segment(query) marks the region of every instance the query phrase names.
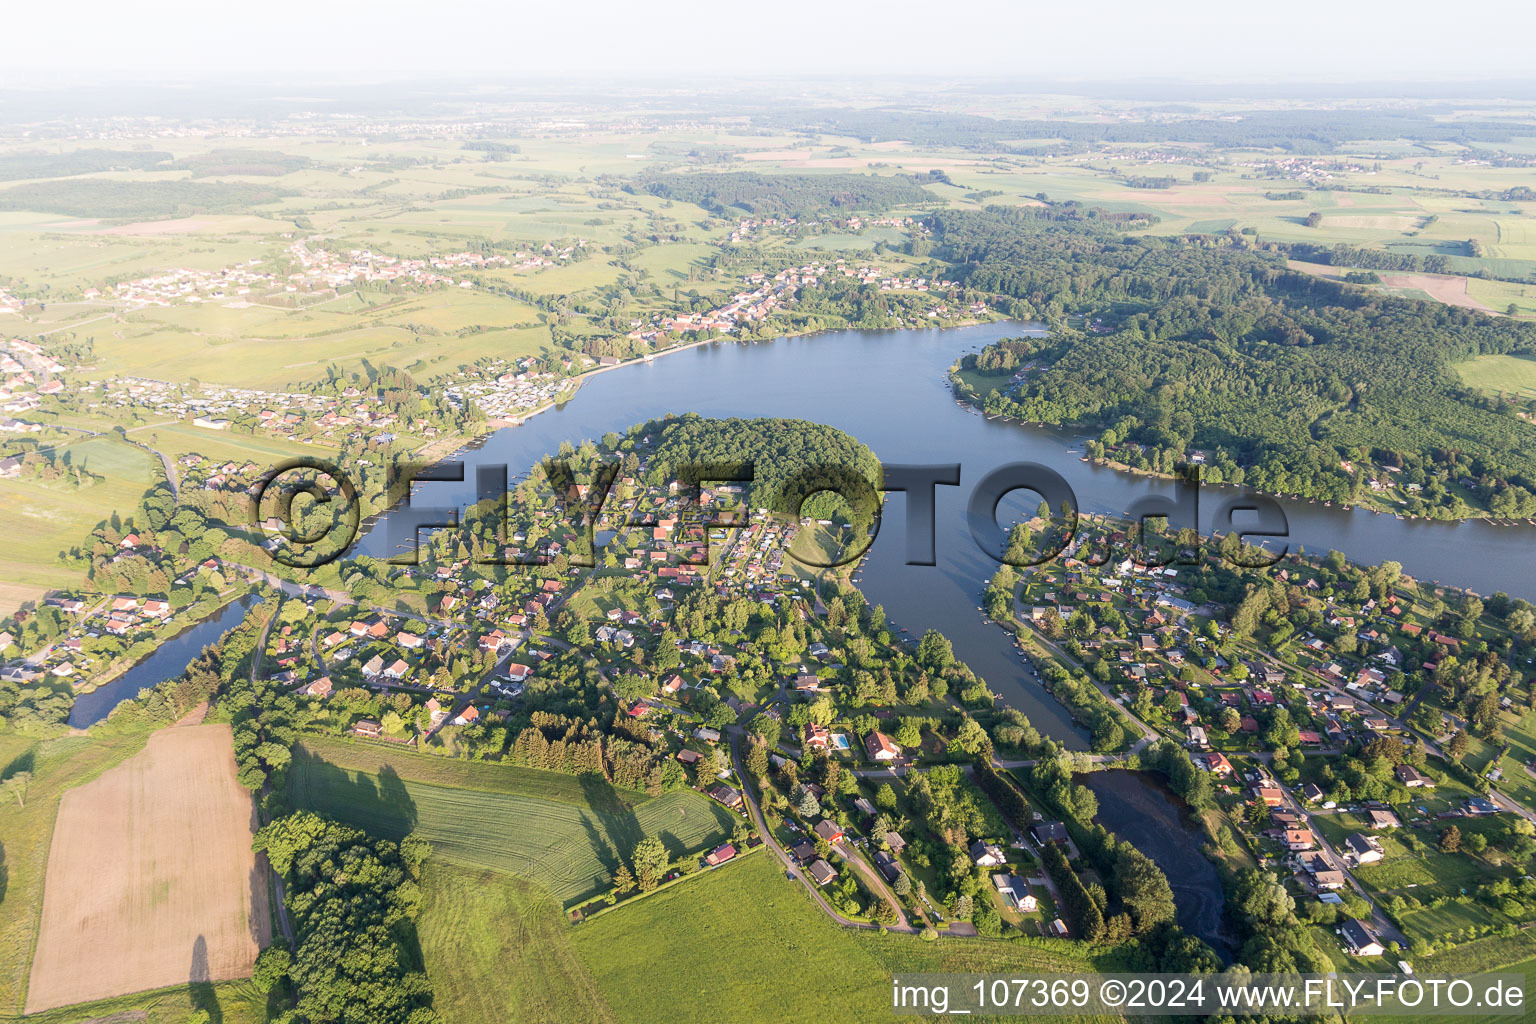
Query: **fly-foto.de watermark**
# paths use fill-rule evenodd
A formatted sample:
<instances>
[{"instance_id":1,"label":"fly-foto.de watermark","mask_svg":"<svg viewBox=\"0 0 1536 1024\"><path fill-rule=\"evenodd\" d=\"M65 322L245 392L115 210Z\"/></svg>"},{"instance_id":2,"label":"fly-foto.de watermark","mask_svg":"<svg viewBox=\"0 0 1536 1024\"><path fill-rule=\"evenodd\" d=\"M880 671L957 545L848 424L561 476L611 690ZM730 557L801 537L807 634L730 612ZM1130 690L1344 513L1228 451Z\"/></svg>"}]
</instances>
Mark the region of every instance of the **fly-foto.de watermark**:
<instances>
[{"instance_id":1,"label":"fly-foto.de watermark","mask_svg":"<svg viewBox=\"0 0 1536 1024\"><path fill-rule=\"evenodd\" d=\"M797 519L813 495L835 494L866 528L831 557L791 553L796 560L813 568L830 568L856 562L877 540L885 506L883 495L898 492L905 497L906 565L937 566L936 517L937 487L961 487L962 467L959 463L882 465L878 485L850 467L807 465L780 485L775 512ZM318 567L347 555L362 526L358 486L339 464L309 457L283 463L266 472L253 487L250 506L251 525L275 535L267 546L274 560L290 567ZM1052 561L1070 548L1077 534L1079 506L1075 492L1062 474L1038 462L1013 462L991 469L972 488L963 515L975 546L999 563L1024 568ZM1199 560L1201 467L1177 465L1172 494L1142 496L1124 514L1133 527L1124 552L1107 545L1076 555L1085 565L1098 566L1127 557L1146 568ZM416 483L465 482L464 462L401 464L390 467L387 493L401 498L382 518L392 564L418 564L423 537L430 531L461 529L463 518L458 507L418 504L412 497ZM585 537L586 549L567 552L568 565L594 566L596 532L620 473L617 462L602 462L581 486L568 459L547 459L540 466L554 494L562 524ZM1285 540L1290 532L1281 504L1265 494L1246 493L1226 498L1215 511L1207 533L1235 536L1241 543L1237 551L1223 550L1223 558L1244 569L1274 565L1288 550L1249 546L1251 541ZM677 531L740 526L739 519L703 499L708 487L751 485L756 478L752 461L685 464L673 469L668 516ZM548 560L536 553L511 553L507 538L514 528L507 466L482 464L475 468L476 502L497 531L494 540L473 557L477 565L539 566ZM998 520L1003 499L1018 492L1032 492L1053 515L1050 528L1026 553L1010 546L1010 529ZM1149 544L1148 523L1165 523L1164 534L1190 530L1197 538L1193 545ZM302 497L327 513L302 524L294 505ZM633 515L614 526L656 528L661 518ZM703 560L684 564L708 565L707 544Z\"/></svg>"}]
</instances>

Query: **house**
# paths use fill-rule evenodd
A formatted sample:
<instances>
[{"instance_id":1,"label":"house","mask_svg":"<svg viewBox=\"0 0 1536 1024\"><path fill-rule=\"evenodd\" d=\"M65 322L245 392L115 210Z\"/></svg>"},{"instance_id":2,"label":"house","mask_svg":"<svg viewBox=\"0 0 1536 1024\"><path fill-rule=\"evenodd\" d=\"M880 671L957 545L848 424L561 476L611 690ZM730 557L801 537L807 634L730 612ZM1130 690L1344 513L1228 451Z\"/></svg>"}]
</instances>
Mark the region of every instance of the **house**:
<instances>
[{"instance_id":1,"label":"house","mask_svg":"<svg viewBox=\"0 0 1536 1024\"><path fill-rule=\"evenodd\" d=\"M1187 730L1187 745L1193 749L1202 750L1207 749L1209 745L1206 729L1198 725L1190 725Z\"/></svg>"},{"instance_id":2,"label":"house","mask_svg":"<svg viewBox=\"0 0 1536 1024\"><path fill-rule=\"evenodd\" d=\"M689 748L685 748L676 755L677 760L685 764L693 764L699 761L701 756L699 752Z\"/></svg>"},{"instance_id":3,"label":"house","mask_svg":"<svg viewBox=\"0 0 1536 1024\"><path fill-rule=\"evenodd\" d=\"M401 631L396 634L396 643L401 647L408 650L415 650L421 648L424 643L424 639L420 636L407 632Z\"/></svg>"},{"instance_id":4,"label":"house","mask_svg":"<svg viewBox=\"0 0 1536 1024\"><path fill-rule=\"evenodd\" d=\"M693 734L695 738L708 743L714 744L719 742L721 735L718 730L711 727L699 727Z\"/></svg>"},{"instance_id":5,"label":"house","mask_svg":"<svg viewBox=\"0 0 1536 1024\"><path fill-rule=\"evenodd\" d=\"M675 695L681 691L685 686L685 682L681 676L676 674L672 674L663 681L661 688L664 692L671 695Z\"/></svg>"},{"instance_id":6,"label":"house","mask_svg":"<svg viewBox=\"0 0 1536 1024\"><path fill-rule=\"evenodd\" d=\"M821 682L818 676L811 674L799 674L793 681L793 687L797 692L808 693L819 692Z\"/></svg>"},{"instance_id":7,"label":"house","mask_svg":"<svg viewBox=\"0 0 1536 1024\"><path fill-rule=\"evenodd\" d=\"M1311 849L1316 845L1311 829L1301 828L1283 830L1282 843L1288 851L1301 851Z\"/></svg>"},{"instance_id":8,"label":"house","mask_svg":"<svg viewBox=\"0 0 1536 1024\"><path fill-rule=\"evenodd\" d=\"M1051 922L1049 926L1049 930L1052 935L1059 938L1066 938L1069 934L1069 929L1063 920L1058 917Z\"/></svg>"},{"instance_id":9,"label":"house","mask_svg":"<svg viewBox=\"0 0 1536 1024\"><path fill-rule=\"evenodd\" d=\"M887 882L894 883L901 873L901 867L894 857L884 851L877 851L874 856L875 865L882 874Z\"/></svg>"},{"instance_id":10,"label":"house","mask_svg":"<svg viewBox=\"0 0 1536 1024\"><path fill-rule=\"evenodd\" d=\"M1372 827L1382 829L1400 827L1401 823L1396 814L1390 811L1377 809L1373 809L1368 811Z\"/></svg>"},{"instance_id":11,"label":"house","mask_svg":"<svg viewBox=\"0 0 1536 1024\"><path fill-rule=\"evenodd\" d=\"M382 672L384 665L381 655L376 655L362 666L362 672L364 676L371 677L376 677Z\"/></svg>"},{"instance_id":12,"label":"house","mask_svg":"<svg viewBox=\"0 0 1536 1024\"><path fill-rule=\"evenodd\" d=\"M1355 833L1346 838L1344 845L1346 857L1351 859L1357 864L1367 864L1381 861L1384 856L1384 851L1380 842L1376 837Z\"/></svg>"},{"instance_id":13,"label":"house","mask_svg":"<svg viewBox=\"0 0 1536 1024\"><path fill-rule=\"evenodd\" d=\"M807 870L818 886L825 886L836 878L836 872L827 861L818 858L810 864Z\"/></svg>"},{"instance_id":14,"label":"house","mask_svg":"<svg viewBox=\"0 0 1536 1024\"><path fill-rule=\"evenodd\" d=\"M1270 807L1280 806L1284 801L1284 794L1282 790L1272 785L1267 786L1261 785L1253 787L1255 798L1263 802L1265 806Z\"/></svg>"},{"instance_id":15,"label":"house","mask_svg":"<svg viewBox=\"0 0 1536 1024\"><path fill-rule=\"evenodd\" d=\"M1435 788L1434 780L1411 765L1405 764L1399 764L1395 770L1396 777L1406 788Z\"/></svg>"},{"instance_id":16,"label":"house","mask_svg":"<svg viewBox=\"0 0 1536 1024\"><path fill-rule=\"evenodd\" d=\"M1353 955L1359 957L1371 957L1380 956L1385 952L1385 948L1368 925L1357 919L1350 919L1340 928L1345 949Z\"/></svg>"},{"instance_id":17,"label":"house","mask_svg":"<svg viewBox=\"0 0 1536 1024\"><path fill-rule=\"evenodd\" d=\"M1301 792L1303 799L1309 803L1316 803L1322 800L1325 794L1321 787L1314 783L1309 782L1302 787Z\"/></svg>"},{"instance_id":18,"label":"house","mask_svg":"<svg viewBox=\"0 0 1536 1024\"><path fill-rule=\"evenodd\" d=\"M1050 843L1063 843L1068 841L1069 836L1065 824L1059 821L1050 821L1036 824L1031 830L1031 834L1037 843L1044 845Z\"/></svg>"},{"instance_id":19,"label":"house","mask_svg":"<svg viewBox=\"0 0 1536 1024\"><path fill-rule=\"evenodd\" d=\"M871 731L865 738L866 751L870 759L879 762L887 762L894 761L900 754L901 748L888 737L878 731Z\"/></svg>"},{"instance_id":20,"label":"house","mask_svg":"<svg viewBox=\"0 0 1536 1024\"><path fill-rule=\"evenodd\" d=\"M976 866L985 867L1000 866L1006 862L1006 858L1003 852L998 846L978 840L971 844L969 851L971 858Z\"/></svg>"},{"instance_id":21,"label":"house","mask_svg":"<svg viewBox=\"0 0 1536 1024\"><path fill-rule=\"evenodd\" d=\"M333 683L329 676L323 676L298 690L299 695L324 698L332 693Z\"/></svg>"},{"instance_id":22,"label":"house","mask_svg":"<svg viewBox=\"0 0 1536 1024\"><path fill-rule=\"evenodd\" d=\"M705 860L706 864L712 867L730 860L736 856L737 852L734 846L728 843L717 848L706 855Z\"/></svg>"},{"instance_id":23,"label":"house","mask_svg":"<svg viewBox=\"0 0 1536 1024\"><path fill-rule=\"evenodd\" d=\"M1230 777L1235 769L1225 755L1219 752L1213 752L1206 756L1206 765L1209 772L1218 777Z\"/></svg>"},{"instance_id":24,"label":"house","mask_svg":"<svg viewBox=\"0 0 1536 1024\"><path fill-rule=\"evenodd\" d=\"M743 805L743 796L741 792L731 787L723 785L717 785L709 790L709 796L733 810L739 810Z\"/></svg>"},{"instance_id":25,"label":"house","mask_svg":"<svg viewBox=\"0 0 1536 1024\"><path fill-rule=\"evenodd\" d=\"M813 831L816 836L832 844L840 843L844 837L844 830L830 819L823 819L814 826Z\"/></svg>"},{"instance_id":26,"label":"house","mask_svg":"<svg viewBox=\"0 0 1536 1024\"><path fill-rule=\"evenodd\" d=\"M471 724L478 720L479 716L479 711L475 706L469 705L462 710L453 720L453 724L461 726Z\"/></svg>"},{"instance_id":27,"label":"house","mask_svg":"<svg viewBox=\"0 0 1536 1024\"><path fill-rule=\"evenodd\" d=\"M876 815L877 811L875 807L867 798L859 797L854 802L854 807L862 815L868 818L872 818Z\"/></svg>"},{"instance_id":28,"label":"house","mask_svg":"<svg viewBox=\"0 0 1536 1024\"><path fill-rule=\"evenodd\" d=\"M1009 906L1025 912L1034 912L1038 907L1038 901L1030 891L1026 880L1017 876L1001 873L991 875L996 891L1002 896Z\"/></svg>"},{"instance_id":29,"label":"house","mask_svg":"<svg viewBox=\"0 0 1536 1024\"><path fill-rule=\"evenodd\" d=\"M791 855L803 866L816 858L815 844L808 839L804 839L790 848Z\"/></svg>"},{"instance_id":30,"label":"house","mask_svg":"<svg viewBox=\"0 0 1536 1024\"><path fill-rule=\"evenodd\" d=\"M806 750L826 750L830 742L830 733L826 727L815 723L807 723L802 730L803 744Z\"/></svg>"},{"instance_id":31,"label":"house","mask_svg":"<svg viewBox=\"0 0 1536 1024\"><path fill-rule=\"evenodd\" d=\"M1345 876L1342 871L1330 869L1316 872L1312 877L1314 886L1319 890L1329 891L1341 888L1345 885Z\"/></svg>"},{"instance_id":32,"label":"house","mask_svg":"<svg viewBox=\"0 0 1536 1024\"><path fill-rule=\"evenodd\" d=\"M382 727L379 721L368 719L362 719L353 724L352 731L356 736L371 738L379 738L382 734Z\"/></svg>"},{"instance_id":33,"label":"house","mask_svg":"<svg viewBox=\"0 0 1536 1024\"><path fill-rule=\"evenodd\" d=\"M896 832L892 831L885 834L884 838L886 843L894 853L899 855L905 847L905 840Z\"/></svg>"},{"instance_id":34,"label":"house","mask_svg":"<svg viewBox=\"0 0 1536 1024\"><path fill-rule=\"evenodd\" d=\"M410 669L409 665L400 658L381 671L383 676L390 679L399 680L409 673Z\"/></svg>"}]
</instances>

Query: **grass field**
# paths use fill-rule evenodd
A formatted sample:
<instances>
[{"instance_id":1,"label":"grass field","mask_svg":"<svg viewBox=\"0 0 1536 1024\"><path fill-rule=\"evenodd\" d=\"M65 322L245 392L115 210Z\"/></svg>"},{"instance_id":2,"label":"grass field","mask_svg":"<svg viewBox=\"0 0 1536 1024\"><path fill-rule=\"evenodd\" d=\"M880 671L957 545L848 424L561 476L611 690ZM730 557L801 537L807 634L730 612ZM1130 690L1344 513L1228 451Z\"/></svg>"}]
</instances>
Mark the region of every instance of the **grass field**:
<instances>
[{"instance_id":1,"label":"grass field","mask_svg":"<svg viewBox=\"0 0 1536 1024\"><path fill-rule=\"evenodd\" d=\"M890 1013L890 977L895 972L1001 972L1110 970L1114 964L1097 961L1076 943L1052 942L1045 946L1019 941L950 938L927 944L913 936L852 931L835 925L818 910L798 884L785 879L775 859L758 855L576 926L570 943L621 1021L641 1024L678 1018L678 1007L686 1001L689 1019L732 1021L880 1020Z\"/></svg>"},{"instance_id":2,"label":"grass field","mask_svg":"<svg viewBox=\"0 0 1536 1024\"><path fill-rule=\"evenodd\" d=\"M390 770L403 780L494 793L518 795L582 806L619 815L653 799L649 794L599 784L560 773L521 768L515 769L492 763L468 761L375 744L306 735L295 749L297 759L320 759L336 767L376 775Z\"/></svg>"},{"instance_id":3,"label":"grass field","mask_svg":"<svg viewBox=\"0 0 1536 1024\"><path fill-rule=\"evenodd\" d=\"M29 1012L182 984L222 981L249 976L259 948L271 940L266 872L259 870L250 842L255 816L250 793L238 784L228 725L178 725L152 734L144 751L62 796L49 854L42 914L25 1004Z\"/></svg>"},{"instance_id":4,"label":"grass field","mask_svg":"<svg viewBox=\"0 0 1536 1024\"><path fill-rule=\"evenodd\" d=\"M585 807L566 793L558 800L517 792L489 791L408 780L386 765L376 774L347 770L325 760L296 758L289 780L289 798L295 807L309 808L390 838L413 831L431 841L436 851L455 865L504 871L537 884L563 902L584 898L606 886L618 865L644 836L659 836L674 857L714 844L733 829L737 819L722 807L691 791L672 792L622 812L594 809L612 806L612 787L600 780L573 779L594 794ZM511 775L520 769L502 768Z\"/></svg>"},{"instance_id":5,"label":"grass field","mask_svg":"<svg viewBox=\"0 0 1536 1024\"><path fill-rule=\"evenodd\" d=\"M105 438L92 438L67 446L71 461L105 477L101 483L79 487L60 481L48 482L26 478L0 480L0 532L8 539L0 558L0 615L25 600L34 600L48 589L77 586L84 576L80 570L58 564L58 554L81 542L88 531L115 511L126 515L134 510L152 478L151 455L135 447Z\"/></svg>"},{"instance_id":6,"label":"grass field","mask_svg":"<svg viewBox=\"0 0 1536 1024\"><path fill-rule=\"evenodd\" d=\"M1536 398L1536 358L1523 355L1484 355L1454 365L1464 382L1470 386L1491 394L1505 394L1526 399Z\"/></svg>"},{"instance_id":7,"label":"grass field","mask_svg":"<svg viewBox=\"0 0 1536 1024\"><path fill-rule=\"evenodd\" d=\"M436 1008L450 1024L502 1024L506 1021L559 1021L565 1024L614 1021L618 1019L571 946L572 931L557 900L529 883L495 871L460 867L435 856L426 863L421 884L423 899L417 929Z\"/></svg>"}]
</instances>

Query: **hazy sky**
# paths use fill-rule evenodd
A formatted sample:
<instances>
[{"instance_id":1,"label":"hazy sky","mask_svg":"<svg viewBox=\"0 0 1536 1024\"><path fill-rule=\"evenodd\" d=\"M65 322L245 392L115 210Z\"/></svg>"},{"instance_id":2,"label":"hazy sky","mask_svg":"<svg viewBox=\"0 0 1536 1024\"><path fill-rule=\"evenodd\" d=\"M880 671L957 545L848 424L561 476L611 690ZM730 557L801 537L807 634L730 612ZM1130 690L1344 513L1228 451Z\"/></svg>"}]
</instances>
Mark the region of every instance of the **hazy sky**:
<instances>
[{"instance_id":1,"label":"hazy sky","mask_svg":"<svg viewBox=\"0 0 1536 1024\"><path fill-rule=\"evenodd\" d=\"M961 0L945 3L904 0L760 0L751 4L696 0L457 0L161 0L127 4L97 0L14 0L6 5L7 53L0 82L58 85L128 76L151 79L265 73L293 80L312 73L388 80L455 73L474 76L687 77L773 73L1067 76L1099 80L1125 76L1302 77L1313 79L1483 77L1536 78L1536 4L1528 0L1466 0L1453 4L1371 0L1286 0L1273 4L1243 0L1063 0Z\"/></svg>"}]
</instances>

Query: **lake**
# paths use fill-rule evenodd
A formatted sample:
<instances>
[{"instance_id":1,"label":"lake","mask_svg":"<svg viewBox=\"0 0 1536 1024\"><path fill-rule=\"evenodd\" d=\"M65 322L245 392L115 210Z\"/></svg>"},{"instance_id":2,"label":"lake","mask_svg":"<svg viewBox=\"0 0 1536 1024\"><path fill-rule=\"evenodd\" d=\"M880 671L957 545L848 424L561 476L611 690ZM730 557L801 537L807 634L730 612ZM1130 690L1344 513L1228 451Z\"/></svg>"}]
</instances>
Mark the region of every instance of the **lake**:
<instances>
[{"instance_id":1,"label":"lake","mask_svg":"<svg viewBox=\"0 0 1536 1024\"><path fill-rule=\"evenodd\" d=\"M1042 325L1004 322L964 328L887 331L839 331L771 342L712 344L592 376L569 402L498 432L459 457L466 463L465 483L428 482L417 485L416 504L464 507L474 501L475 465L502 465L515 477L567 441L576 443L671 413L695 412L709 416L793 416L836 426L868 445L887 464L961 463L960 487L936 487L936 566L905 566L905 497L894 493L858 581L862 591L912 637L936 627L952 639L956 652L1008 703L1023 710L1041 730L1078 749L1086 745L1083 733L1023 667L1011 638L999 627L984 625L977 606L996 565L971 539L964 511L973 486L990 470L1015 460L1044 463L1068 480L1083 511L1118 515L1145 494L1172 494L1172 483L1081 462L1083 437L988 418L958 405L947 384L947 369L957 358L1002 337L1043 332ZM1395 558L1414 576L1536 599L1536 533L1529 527L1418 522L1302 502L1285 502L1292 542L1316 553L1333 547L1365 564ZM357 541L352 553L388 557L387 530L376 527ZM1034 509L1040 497L1021 490L1004 501L999 517ZM1230 488L1208 488L1202 507L1202 529Z\"/></svg>"}]
</instances>

